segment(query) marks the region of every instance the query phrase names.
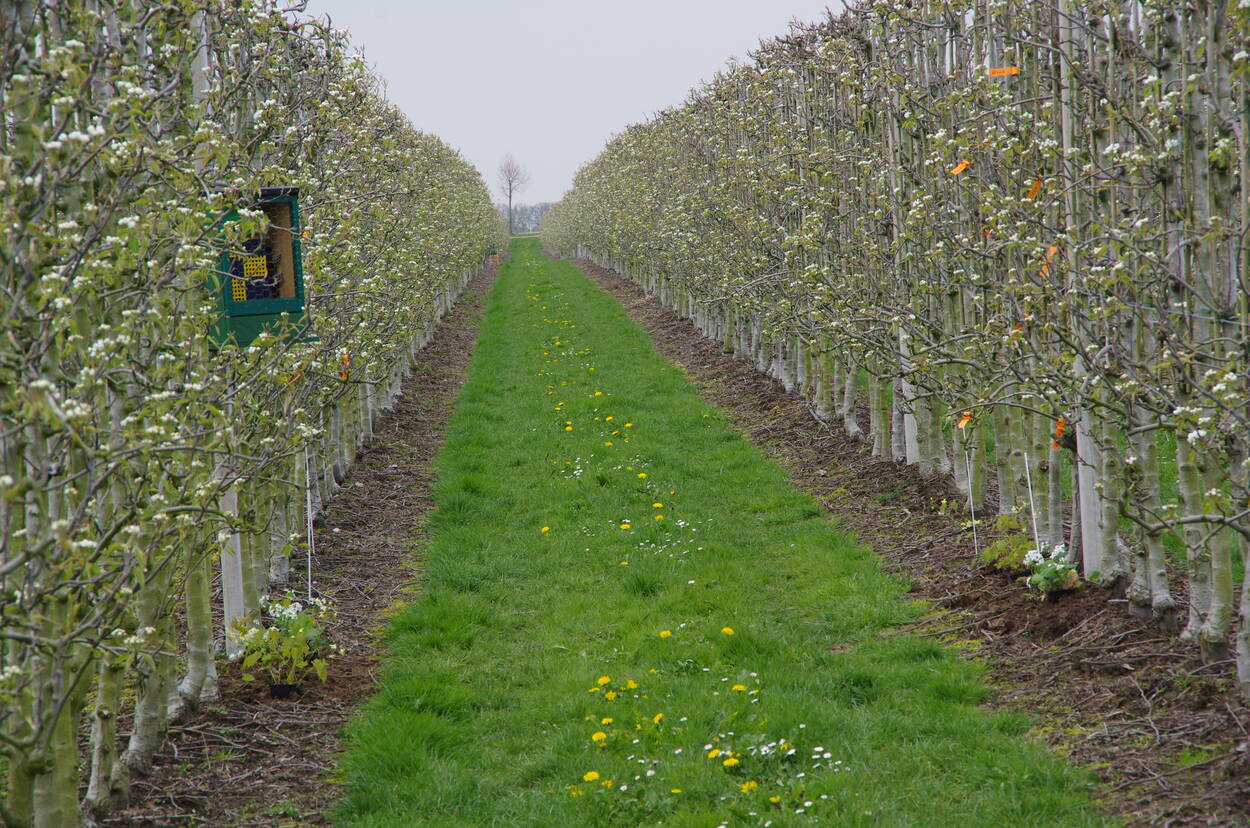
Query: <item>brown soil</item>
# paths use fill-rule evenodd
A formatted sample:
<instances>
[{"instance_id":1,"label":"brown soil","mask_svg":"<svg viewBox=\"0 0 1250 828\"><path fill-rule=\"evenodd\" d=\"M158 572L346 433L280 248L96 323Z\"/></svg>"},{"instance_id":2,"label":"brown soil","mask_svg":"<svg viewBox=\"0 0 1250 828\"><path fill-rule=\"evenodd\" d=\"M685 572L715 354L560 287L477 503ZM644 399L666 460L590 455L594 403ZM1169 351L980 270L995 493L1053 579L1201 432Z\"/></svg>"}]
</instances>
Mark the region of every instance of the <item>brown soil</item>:
<instances>
[{"instance_id":1,"label":"brown soil","mask_svg":"<svg viewBox=\"0 0 1250 828\"><path fill-rule=\"evenodd\" d=\"M630 316L650 333L658 350L679 366L710 402L720 407L747 436L785 466L795 484L813 493L843 524L880 553L885 567L911 582L910 591L933 607L912 631L942 640L989 664L993 708L1026 712L1035 724L1031 735L1077 765L1091 768L1103 782L1095 794L1107 811L1131 825L1175 826L1247 825L1250 803L1250 711L1238 695L1229 662L1204 665L1193 649L1130 616L1123 601L1096 587L1042 602L1011 574L982 565L974 552L972 538L960 528L961 515L943 514L942 501L956 499L943 481L922 478L913 468L872 458L866 445L849 440L840 429L817 421L805 403L743 361L737 360L632 283L583 259L575 263L624 306Z\"/></svg>"},{"instance_id":2,"label":"brown soil","mask_svg":"<svg viewBox=\"0 0 1250 828\"><path fill-rule=\"evenodd\" d=\"M343 791L335 781L343 729L354 707L375 692L382 648L378 635L390 609L410 595L419 575L416 549L424 535L424 522L432 507L433 464L478 334L482 306L497 271L493 266L477 277L437 331L435 339L419 354L396 407L377 424L374 440L360 454L348 478L317 525L313 577L315 589L335 602L339 618L329 636L342 652L331 664L329 682L306 681L300 694L287 699L272 699L265 682L243 683L235 666L225 665L218 699L172 730L150 776L134 780L130 806L109 816L102 824L135 826L202 825L221 826L300 826L324 824ZM298 591L305 572L301 562L293 562L292 586Z\"/></svg>"}]
</instances>

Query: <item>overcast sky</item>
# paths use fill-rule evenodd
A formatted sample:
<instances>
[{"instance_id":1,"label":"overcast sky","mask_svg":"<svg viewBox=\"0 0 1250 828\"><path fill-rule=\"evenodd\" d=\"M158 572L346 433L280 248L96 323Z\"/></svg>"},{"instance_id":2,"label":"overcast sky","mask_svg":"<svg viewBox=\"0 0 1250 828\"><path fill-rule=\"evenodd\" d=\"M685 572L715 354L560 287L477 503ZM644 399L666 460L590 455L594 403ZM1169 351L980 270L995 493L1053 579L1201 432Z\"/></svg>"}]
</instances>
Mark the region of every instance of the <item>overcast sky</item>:
<instances>
[{"instance_id":1,"label":"overcast sky","mask_svg":"<svg viewBox=\"0 0 1250 828\"><path fill-rule=\"evenodd\" d=\"M338 28L346 28L387 85L388 96L422 130L436 134L476 164L499 201L495 175L501 158L510 152L530 175L530 185L516 197L519 202L557 201L570 186L575 169L596 156L610 136L662 109L682 102L688 90L723 67L732 55L744 61L761 39L784 33L790 20L814 21L823 17L826 6L841 7L838 0L533 0L309 0L308 13L329 16Z\"/></svg>"}]
</instances>

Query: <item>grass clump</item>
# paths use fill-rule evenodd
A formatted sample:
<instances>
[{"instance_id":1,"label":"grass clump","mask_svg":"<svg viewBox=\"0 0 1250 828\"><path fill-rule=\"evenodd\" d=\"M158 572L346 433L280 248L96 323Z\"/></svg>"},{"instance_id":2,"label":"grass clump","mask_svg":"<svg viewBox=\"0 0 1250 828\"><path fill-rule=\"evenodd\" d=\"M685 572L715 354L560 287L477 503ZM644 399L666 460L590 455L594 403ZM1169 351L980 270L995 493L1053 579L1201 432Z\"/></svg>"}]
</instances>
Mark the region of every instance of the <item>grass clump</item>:
<instances>
[{"instance_id":1,"label":"grass clump","mask_svg":"<svg viewBox=\"0 0 1250 828\"><path fill-rule=\"evenodd\" d=\"M612 300L569 265L541 257L536 240L517 240L489 301L481 339L439 462L438 508L432 517L425 592L394 620L381 690L352 723L344 770L350 792L338 816L343 825L949 825L1101 825L1085 795L1091 779L1021 739L1020 717L993 717L975 707L987 696L980 669L925 639L881 632L914 618L920 608L903 597L904 585L882 574L871 551L832 524L808 497L791 488L780 469L729 429Z\"/></svg>"}]
</instances>

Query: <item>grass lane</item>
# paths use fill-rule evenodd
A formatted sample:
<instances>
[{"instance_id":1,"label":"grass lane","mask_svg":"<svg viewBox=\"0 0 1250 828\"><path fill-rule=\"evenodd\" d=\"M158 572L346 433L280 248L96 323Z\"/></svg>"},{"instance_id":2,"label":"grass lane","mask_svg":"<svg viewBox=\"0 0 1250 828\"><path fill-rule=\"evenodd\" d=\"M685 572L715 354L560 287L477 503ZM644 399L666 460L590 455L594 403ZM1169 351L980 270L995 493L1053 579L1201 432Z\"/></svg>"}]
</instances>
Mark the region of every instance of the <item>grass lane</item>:
<instances>
[{"instance_id":1,"label":"grass lane","mask_svg":"<svg viewBox=\"0 0 1250 828\"><path fill-rule=\"evenodd\" d=\"M987 714L974 706L986 696L979 669L925 640L892 631L918 611L867 550L786 480L778 467L728 428L610 298L569 265L543 258L535 239L518 240L489 300L481 338L439 461L438 504L425 557L425 593L393 619L381 690L352 723L344 769L350 792L338 816L341 825L818 825L969 826L1106 824L1088 802L1089 778L1023 740L1024 717Z\"/></svg>"}]
</instances>

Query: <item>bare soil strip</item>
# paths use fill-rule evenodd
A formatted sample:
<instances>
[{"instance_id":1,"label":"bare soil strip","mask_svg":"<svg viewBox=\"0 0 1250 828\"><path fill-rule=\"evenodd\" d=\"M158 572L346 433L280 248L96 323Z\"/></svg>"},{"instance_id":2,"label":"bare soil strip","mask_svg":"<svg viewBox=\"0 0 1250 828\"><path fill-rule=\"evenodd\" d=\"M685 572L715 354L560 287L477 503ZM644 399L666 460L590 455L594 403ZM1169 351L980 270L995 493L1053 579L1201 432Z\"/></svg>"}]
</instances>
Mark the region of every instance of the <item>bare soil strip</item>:
<instances>
[{"instance_id":1,"label":"bare soil strip","mask_svg":"<svg viewBox=\"0 0 1250 828\"><path fill-rule=\"evenodd\" d=\"M812 493L864 543L879 551L886 567L912 582L911 592L933 606L917 632L940 639L990 663L994 686L993 707L1027 713L1035 724L1032 734L1075 764L1093 768L1104 783L1099 795L1105 807L1130 825L1181 826L1245 825L1250 809L1250 712L1236 690L1231 663L1202 664L1194 648L1182 645L1130 616L1123 601L1096 588L1044 602L1015 579L1020 573L1004 573L980 564L971 539L960 527L962 513L942 514L942 501L959 499L942 481L922 478L913 468L872 458L866 445L848 440L839 427L819 424L803 401L786 393L781 384L737 360L631 282L586 260L574 263L624 306L631 317L650 333L657 349L681 368L709 402L721 408L746 436L783 464L795 484Z\"/></svg>"},{"instance_id":2,"label":"bare soil strip","mask_svg":"<svg viewBox=\"0 0 1250 828\"><path fill-rule=\"evenodd\" d=\"M151 776L134 781L132 803L105 821L109 825L305 826L327 824L326 816L341 796L336 780L341 732L355 706L376 691L376 669L383 650L379 636L389 608L408 597L419 575L415 548L424 536L424 523L432 508L433 465L478 335L482 307L497 270L491 267L476 278L417 358L401 398L375 429L375 440L360 453L347 481L317 525L313 576L314 588L337 603L338 622L329 635L342 654L331 663L329 683L307 682L297 698L271 699L264 682L244 683L234 665L223 665L220 700L173 729ZM292 588L300 591L304 566L293 561Z\"/></svg>"}]
</instances>

